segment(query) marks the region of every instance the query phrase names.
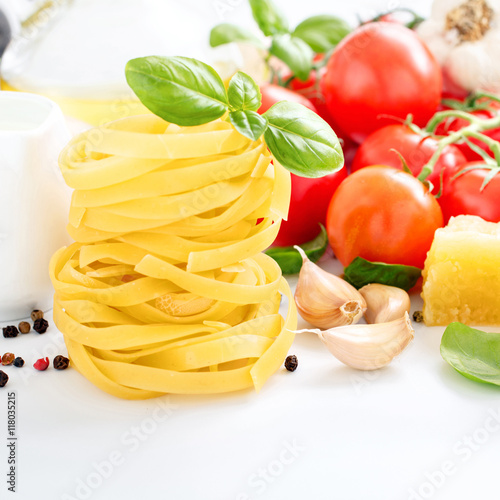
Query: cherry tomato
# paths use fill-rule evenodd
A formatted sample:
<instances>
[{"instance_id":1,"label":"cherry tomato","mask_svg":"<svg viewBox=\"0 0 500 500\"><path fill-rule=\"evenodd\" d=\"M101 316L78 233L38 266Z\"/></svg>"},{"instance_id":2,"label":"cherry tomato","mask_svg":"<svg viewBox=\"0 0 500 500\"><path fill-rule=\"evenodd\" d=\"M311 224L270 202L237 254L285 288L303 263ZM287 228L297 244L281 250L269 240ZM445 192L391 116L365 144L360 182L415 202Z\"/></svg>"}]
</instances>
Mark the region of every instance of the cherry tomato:
<instances>
[{"instance_id":1,"label":"cherry tomato","mask_svg":"<svg viewBox=\"0 0 500 500\"><path fill-rule=\"evenodd\" d=\"M262 104L257 113L263 114L265 112L277 102L285 100L299 103L317 113L316 107L305 97L291 90L278 85L271 84L261 85L260 89L262 96Z\"/></svg>"},{"instance_id":2,"label":"cherry tomato","mask_svg":"<svg viewBox=\"0 0 500 500\"><path fill-rule=\"evenodd\" d=\"M385 165L402 169L402 163L400 157L392 149L398 151L403 157L414 176L418 176L422 169L438 148L438 141L432 137L423 137L406 125L394 124L382 128L372 133L359 148L353 160L352 167L352 172L371 165ZM433 172L427 179L434 185L433 194L439 192L441 183L441 172L444 168L443 181L443 190L446 190L451 178L461 169L463 164L467 162L466 158L456 146L452 145L445 148L438 161Z\"/></svg>"},{"instance_id":3,"label":"cherry tomato","mask_svg":"<svg viewBox=\"0 0 500 500\"><path fill-rule=\"evenodd\" d=\"M444 217L446 223L450 217L464 214L471 215L477 215L490 222L500 222L500 175L497 174L486 186L483 191L479 191L487 175L492 171L488 168L481 168L468 171L451 181L450 188L438 201L442 208ZM485 162L470 162L463 166L463 168L472 167L481 167Z\"/></svg>"},{"instance_id":4,"label":"cherry tomato","mask_svg":"<svg viewBox=\"0 0 500 500\"><path fill-rule=\"evenodd\" d=\"M441 98L442 77L439 64L429 50L413 31L399 24L387 22L376 22L361 26L342 40L333 53L327 65L327 71L323 78L323 90L328 108L333 118L353 140L360 143L372 132L390 123L390 116L405 119L410 112L418 126L424 126L437 109Z\"/></svg>"},{"instance_id":5,"label":"cherry tomato","mask_svg":"<svg viewBox=\"0 0 500 500\"><path fill-rule=\"evenodd\" d=\"M320 178L305 178L291 174L292 184L292 192L288 220L283 221L274 245L279 246L287 246L304 243L311 240L319 234L319 223L326 224L326 215L329 203L333 194L341 183L348 175L345 167L339 171Z\"/></svg>"},{"instance_id":6,"label":"cherry tomato","mask_svg":"<svg viewBox=\"0 0 500 500\"><path fill-rule=\"evenodd\" d=\"M390 167L380 166L371 166L360 170L352 174L339 186L330 203L327 216L327 229L330 243L339 261L346 267L357 255L370 261L409 265L423 268L426 255L431 245L435 230L443 225L443 216L440 206L424 185L412 175Z\"/></svg>"},{"instance_id":7,"label":"cherry tomato","mask_svg":"<svg viewBox=\"0 0 500 500\"><path fill-rule=\"evenodd\" d=\"M464 119L451 117L449 119L439 124L435 132L438 135L448 135L463 128L468 126L471 123ZM482 161L483 159L480 155L472 150L466 143L458 144L457 145L468 161ZM471 114L482 119L489 119L497 115L493 110L488 110L480 110L472 111ZM479 140L474 138L469 138L470 141L478 146L493 158L493 154L488 146ZM484 134L492 138L497 141L500 141L500 128L496 128L484 132Z\"/></svg>"}]
</instances>

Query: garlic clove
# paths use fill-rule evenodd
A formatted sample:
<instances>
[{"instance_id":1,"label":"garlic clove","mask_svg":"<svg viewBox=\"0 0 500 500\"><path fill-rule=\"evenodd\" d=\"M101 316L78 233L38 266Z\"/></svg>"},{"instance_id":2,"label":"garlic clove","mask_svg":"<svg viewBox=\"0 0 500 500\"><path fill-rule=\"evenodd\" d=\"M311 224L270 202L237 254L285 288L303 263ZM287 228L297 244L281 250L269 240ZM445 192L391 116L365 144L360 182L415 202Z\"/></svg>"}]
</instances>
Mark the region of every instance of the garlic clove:
<instances>
[{"instance_id":1,"label":"garlic clove","mask_svg":"<svg viewBox=\"0 0 500 500\"><path fill-rule=\"evenodd\" d=\"M370 324L389 322L402 317L406 311L409 314L411 306L410 298L407 292L401 288L380 284L373 283L362 287L359 291L366 301L367 309L364 315L366 321Z\"/></svg>"},{"instance_id":2,"label":"garlic clove","mask_svg":"<svg viewBox=\"0 0 500 500\"><path fill-rule=\"evenodd\" d=\"M362 295L351 285L344 280L323 270L318 266L310 261L304 251L299 247L295 247L301 254L303 262L295 292L295 301L299 312L302 318L318 328L332 328L338 326L350 325L359 321L366 309L366 302Z\"/></svg>"},{"instance_id":3,"label":"garlic clove","mask_svg":"<svg viewBox=\"0 0 500 500\"><path fill-rule=\"evenodd\" d=\"M335 328L324 331L316 330L301 330L300 332L308 331L317 334L336 358L348 366L361 370L375 370L387 365L399 354L404 350L414 337L414 332L407 311L404 316L391 322L368 325L353 325Z\"/></svg>"}]
</instances>

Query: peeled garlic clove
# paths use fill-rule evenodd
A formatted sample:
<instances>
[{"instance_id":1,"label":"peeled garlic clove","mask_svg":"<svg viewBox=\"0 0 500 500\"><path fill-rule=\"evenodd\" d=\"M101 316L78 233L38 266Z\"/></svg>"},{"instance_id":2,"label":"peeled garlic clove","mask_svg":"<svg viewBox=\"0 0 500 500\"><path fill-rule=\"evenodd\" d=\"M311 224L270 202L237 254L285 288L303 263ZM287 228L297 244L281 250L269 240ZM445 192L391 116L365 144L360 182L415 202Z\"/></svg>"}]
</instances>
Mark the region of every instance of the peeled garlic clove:
<instances>
[{"instance_id":1,"label":"peeled garlic clove","mask_svg":"<svg viewBox=\"0 0 500 500\"><path fill-rule=\"evenodd\" d=\"M368 325L354 325L341 327L323 331L315 331L335 357L348 366L361 370L374 370L382 367L391 362L393 358L402 352L414 337L414 332L407 311L404 316L391 322Z\"/></svg>"},{"instance_id":2,"label":"peeled garlic clove","mask_svg":"<svg viewBox=\"0 0 500 500\"><path fill-rule=\"evenodd\" d=\"M356 323L362 316L366 309L366 302L362 295L352 286L344 280L323 270L318 266L310 261L304 251L299 247L294 247L302 254L303 262L295 294L295 301L300 314L306 321L319 328L331 328Z\"/></svg>"},{"instance_id":3,"label":"peeled garlic clove","mask_svg":"<svg viewBox=\"0 0 500 500\"><path fill-rule=\"evenodd\" d=\"M411 305L410 298L407 292L401 288L380 284L370 284L361 288L359 291L366 301L367 309L364 315L366 322L372 324L389 322L402 317L406 311L409 314Z\"/></svg>"}]
</instances>

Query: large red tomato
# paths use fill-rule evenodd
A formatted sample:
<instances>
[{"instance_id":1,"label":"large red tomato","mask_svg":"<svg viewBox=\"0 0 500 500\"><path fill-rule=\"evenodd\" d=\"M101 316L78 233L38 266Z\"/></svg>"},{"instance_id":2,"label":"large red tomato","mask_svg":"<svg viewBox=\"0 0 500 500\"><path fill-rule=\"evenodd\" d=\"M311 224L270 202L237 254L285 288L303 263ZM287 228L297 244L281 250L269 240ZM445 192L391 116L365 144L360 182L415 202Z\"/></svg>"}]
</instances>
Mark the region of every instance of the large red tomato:
<instances>
[{"instance_id":1,"label":"large red tomato","mask_svg":"<svg viewBox=\"0 0 500 500\"><path fill-rule=\"evenodd\" d=\"M260 89L262 96L262 104L257 113L263 114L276 103L285 100L299 103L317 113L317 110L313 103L305 97L291 90L281 86L272 84L261 85Z\"/></svg>"},{"instance_id":2,"label":"large red tomato","mask_svg":"<svg viewBox=\"0 0 500 500\"><path fill-rule=\"evenodd\" d=\"M421 136L406 125L394 124L381 128L370 135L359 148L352 163L352 172L371 165L385 165L402 169L402 163L400 158L394 150L398 151L403 157L414 176L418 176L424 166L430 159L438 148L438 141L432 137ZM445 148L434 168L434 172L427 178L434 186L433 193L437 193L440 189L441 179L441 172L444 168L443 179L443 192L446 190L451 178L459 171L467 160L460 150L452 145Z\"/></svg>"},{"instance_id":3,"label":"large red tomato","mask_svg":"<svg viewBox=\"0 0 500 500\"><path fill-rule=\"evenodd\" d=\"M426 256L433 240L435 230L443 225L443 216L440 206L424 185L410 174L390 167L380 166L371 166L360 170L350 175L338 188L329 205L327 219L327 230L330 243L339 261L345 266L349 265L354 258L358 256L373 262L410 265L423 268Z\"/></svg>"},{"instance_id":4,"label":"large red tomato","mask_svg":"<svg viewBox=\"0 0 500 500\"><path fill-rule=\"evenodd\" d=\"M372 132L391 122L389 117L396 117L404 119L411 113L416 124L421 126L425 125L435 112L440 102L442 86L442 77L439 64L429 50L413 31L396 23L378 22L364 25L357 29L342 40L333 53L327 65L327 71L323 78L323 90L328 108L333 118L351 138L357 142L361 142Z\"/></svg>"},{"instance_id":5,"label":"large red tomato","mask_svg":"<svg viewBox=\"0 0 500 500\"><path fill-rule=\"evenodd\" d=\"M500 222L500 175L498 174L490 181L482 191L480 189L487 176L491 173L491 169L486 167L467 171L455 179L451 181L450 188L439 200L446 223L450 217L464 214L469 215L477 215L488 221L495 222ZM461 167L463 168L484 166L484 162L471 162Z\"/></svg>"},{"instance_id":6,"label":"large red tomato","mask_svg":"<svg viewBox=\"0 0 500 500\"><path fill-rule=\"evenodd\" d=\"M326 215L329 203L333 194L341 183L348 175L345 167L339 171L320 178L309 178L301 177L291 174L292 184L292 192L288 220L283 221L274 245L279 246L287 246L304 243L313 239L319 232L318 223L326 224Z\"/></svg>"}]
</instances>

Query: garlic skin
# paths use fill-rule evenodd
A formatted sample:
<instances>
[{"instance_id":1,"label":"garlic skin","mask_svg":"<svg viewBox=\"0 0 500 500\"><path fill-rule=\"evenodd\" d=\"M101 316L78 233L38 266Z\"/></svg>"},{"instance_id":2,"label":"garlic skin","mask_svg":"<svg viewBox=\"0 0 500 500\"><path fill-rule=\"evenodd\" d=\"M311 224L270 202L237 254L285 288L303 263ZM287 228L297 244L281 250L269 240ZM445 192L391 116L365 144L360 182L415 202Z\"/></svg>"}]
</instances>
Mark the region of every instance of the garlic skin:
<instances>
[{"instance_id":1,"label":"garlic skin","mask_svg":"<svg viewBox=\"0 0 500 500\"><path fill-rule=\"evenodd\" d=\"M326 329L339 326L350 325L360 320L366 310L366 302L362 295L352 286L344 280L323 270L318 266L310 261L303 250L299 247L294 247L302 254L303 262L295 292L295 302L302 318L317 327Z\"/></svg>"},{"instance_id":2,"label":"garlic skin","mask_svg":"<svg viewBox=\"0 0 500 500\"><path fill-rule=\"evenodd\" d=\"M496 93L500 92L500 66L498 62L500 58L500 0L438 0L434 0L430 17L417 28L418 34L427 45L442 67L444 73L455 85L468 92L479 90L484 90ZM491 19L487 19L488 27L483 34L479 34L472 40L464 40L458 29L449 26L449 16L460 7L468 5L472 8L477 8L482 4L489 9ZM468 19L464 19L465 24Z\"/></svg>"},{"instance_id":3,"label":"garlic skin","mask_svg":"<svg viewBox=\"0 0 500 500\"><path fill-rule=\"evenodd\" d=\"M403 317L391 322L368 325L353 325L330 329L325 331L315 330L302 330L296 333L306 332L317 333L332 354L343 363L355 369L366 371L379 369L387 365L399 354L404 350L414 337L414 331L411 324L408 313L405 312Z\"/></svg>"},{"instance_id":4,"label":"garlic skin","mask_svg":"<svg viewBox=\"0 0 500 500\"><path fill-rule=\"evenodd\" d=\"M362 287L359 291L366 301L367 309L364 315L366 321L370 324L384 323L392 321L402 317L405 313L410 313L411 304L409 295L405 290L396 287L374 283Z\"/></svg>"}]
</instances>

